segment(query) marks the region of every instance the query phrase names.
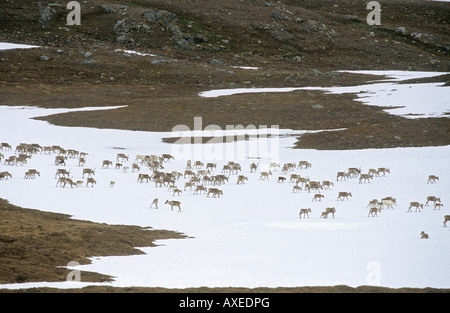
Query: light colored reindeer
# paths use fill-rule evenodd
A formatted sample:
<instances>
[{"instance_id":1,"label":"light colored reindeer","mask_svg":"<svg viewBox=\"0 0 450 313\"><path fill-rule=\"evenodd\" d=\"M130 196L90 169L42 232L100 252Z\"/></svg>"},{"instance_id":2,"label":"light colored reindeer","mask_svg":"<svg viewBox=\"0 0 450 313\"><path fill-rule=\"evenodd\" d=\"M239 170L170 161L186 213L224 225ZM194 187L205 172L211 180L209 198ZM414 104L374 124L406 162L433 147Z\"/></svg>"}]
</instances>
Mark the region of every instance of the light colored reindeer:
<instances>
[{"instance_id":1,"label":"light colored reindeer","mask_svg":"<svg viewBox=\"0 0 450 313\"><path fill-rule=\"evenodd\" d=\"M261 172L260 175L260 180L267 180L269 179L269 175L272 175L272 172L270 171L266 172Z\"/></svg>"},{"instance_id":2,"label":"light colored reindeer","mask_svg":"<svg viewBox=\"0 0 450 313\"><path fill-rule=\"evenodd\" d=\"M167 204L171 206L171 210L173 211L173 206L178 207L178 212L182 213L181 212L181 202L179 201L171 200L173 201L166 200L165 204Z\"/></svg>"}]
</instances>

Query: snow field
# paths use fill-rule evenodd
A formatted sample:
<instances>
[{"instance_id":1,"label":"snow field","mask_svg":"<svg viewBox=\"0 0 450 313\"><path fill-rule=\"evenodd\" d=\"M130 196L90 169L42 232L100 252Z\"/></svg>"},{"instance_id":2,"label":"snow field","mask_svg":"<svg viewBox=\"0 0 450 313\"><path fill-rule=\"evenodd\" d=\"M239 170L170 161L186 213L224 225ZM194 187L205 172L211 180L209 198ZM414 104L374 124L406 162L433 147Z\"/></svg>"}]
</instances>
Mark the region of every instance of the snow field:
<instances>
[{"instance_id":1,"label":"snow field","mask_svg":"<svg viewBox=\"0 0 450 313\"><path fill-rule=\"evenodd\" d=\"M25 166L9 166L0 161L0 171L10 171L14 178L0 181L0 196L19 206L47 211L70 214L74 218L103 223L134 225L179 231L191 237L187 239L157 241L157 248L140 248L147 254L127 257L93 257L92 264L75 267L82 270L99 272L116 277L111 286L140 286L177 288L206 286L213 287L260 287L327 285L378 285L390 287L423 287L450 288L449 260L450 231L443 227L443 216L449 213L450 194L448 190L450 146L436 147L325 151L292 149L296 137L282 136L270 139L269 143L278 148L277 161L281 164L306 160L313 165L308 169L297 169L284 175L274 169L268 181L259 180L260 170L267 170L270 159L262 150L236 160L249 180L243 185L236 185L236 174L225 184L217 187L223 190L221 198L209 198L186 190L179 196L173 196L165 187L159 188L153 183L137 183L137 173L123 173L121 169L101 169L103 159L115 162L116 153L129 154L130 160L124 164L130 166L137 154L156 155L175 152L189 146L165 144L161 140L174 134L54 126L33 117L72 111L67 109L54 110L26 107L21 108L0 106L0 142L8 142L14 147L22 142L55 145L89 153L85 167L95 168L97 184L93 187L66 188L56 187L54 155L35 154ZM335 186L319 192L325 196L321 202L312 202L314 191L294 193L288 177L293 172L317 181L330 180ZM359 166L365 174L370 168L389 167L392 173L360 184L357 179L336 182L336 172ZM389 196L397 198L398 207L383 210L378 217L368 217L368 201ZM445 207L435 211L431 205L418 212L407 212L410 202L417 201L424 204L429 195L439 196ZM441 93L412 87L409 97L431 103L442 98ZM2 288L26 288L38 286L50 286L62 288L84 287L82 283L43 283L3 285ZM169 163L164 163L164 171L184 171L187 159L196 160L196 154L188 154ZM69 159L66 168L70 169L74 180L81 179L82 171L77 159ZM182 214L163 204L167 200L181 200ZM32 180L23 179L24 173L31 168L39 170L42 176ZM223 165L231 159L202 159L203 163L217 162L216 174L220 173ZM321 219L320 214L327 207L336 207L335 218ZM311 208L310 218L299 219L299 208ZM350 200L336 200L339 191L352 192ZM201 156L210 155L211 145L200 145ZM250 163L260 161L260 167L256 173L250 173ZM430 174L439 176L440 180L434 184L426 183ZM235 148L235 143L218 144L223 151ZM159 210L148 208L154 198L159 198ZM419 239L421 230L431 235L429 240ZM278 175L287 177L286 183L277 183ZM175 183L183 191L185 178ZM140 172L152 174L150 169L143 167ZM7 157L15 151L0 151ZM108 186L111 180L117 182L113 189ZM357 88L371 90L373 84ZM448 105L444 106L440 113L448 111ZM280 129L281 135L292 131ZM435 86L441 92L447 89Z\"/></svg>"}]
</instances>

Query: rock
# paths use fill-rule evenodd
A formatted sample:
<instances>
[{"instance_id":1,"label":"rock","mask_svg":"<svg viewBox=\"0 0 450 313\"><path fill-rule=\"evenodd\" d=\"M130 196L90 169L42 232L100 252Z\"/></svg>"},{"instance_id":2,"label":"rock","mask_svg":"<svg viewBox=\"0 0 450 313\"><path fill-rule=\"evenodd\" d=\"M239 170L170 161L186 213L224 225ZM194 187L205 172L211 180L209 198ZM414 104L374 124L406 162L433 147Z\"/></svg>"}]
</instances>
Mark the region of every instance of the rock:
<instances>
[{"instance_id":1,"label":"rock","mask_svg":"<svg viewBox=\"0 0 450 313\"><path fill-rule=\"evenodd\" d=\"M406 31L404 27L395 27L394 30L395 33L402 35L406 35Z\"/></svg>"},{"instance_id":2,"label":"rock","mask_svg":"<svg viewBox=\"0 0 450 313\"><path fill-rule=\"evenodd\" d=\"M224 64L221 60L217 59L212 59L210 63L214 65L216 65L223 66Z\"/></svg>"},{"instance_id":3,"label":"rock","mask_svg":"<svg viewBox=\"0 0 450 313\"><path fill-rule=\"evenodd\" d=\"M144 16L148 21L153 23L158 22L166 22L177 21L178 19L177 15L168 11L165 10L161 10L155 9L153 10L144 12Z\"/></svg>"},{"instance_id":4,"label":"rock","mask_svg":"<svg viewBox=\"0 0 450 313\"><path fill-rule=\"evenodd\" d=\"M45 61L51 60L49 59L51 58L45 55L42 55L41 57L40 55L40 60Z\"/></svg>"},{"instance_id":5,"label":"rock","mask_svg":"<svg viewBox=\"0 0 450 313\"><path fill-rule=\"evenodd\" d=\"M110 7L106 5L101 5L100 8L101 6L101 10L102 8L104 12L108 14L110 13L114 13L116 11Z\"/></svg>"},{"instance_id":6,"label":"rock","mask_svg":"<svg viewBox=\"0 0 450 313\"><path fill-rule=\"evenodd\" d=\"M56 12L54 9L49 6L42 7L42 3L38 3L39 9L39 19L38 19L41 24L43 24L46 22L51 20L55 14Z\"/></svg>"},{"instance_id":7,"label":"rock","mask_svg":"<svg viewBox=\"0 0 450 313\"><path fill-rule=\"evenodd\" d=\"M313 20L309 20L303 23L302 23L304 31L309 32L307 33L314 32L318 32L327 30L327 26L324 24L320 22Z\"/></svg>"},{"instance_id":8,"label":"rock","mask_svg":"<svg viewBox=\"0 0 450 313\"><path fill-rule=\"evenodd\" d=\"M280 13L276 11L272 11L270 14L270 18L271 17L278 20L290 20L290 18L286 15Z\"/></svg>"},{"instance_id":9,"label":"rock","mask_svg":"<svg viewBox=\"0 0 450 313\"><path fill-rule=\"evenodd\" d=\"M271 32L271 36L280 41L288 41L294 39L294 37L292 33L286 31L283 29L279 30L276 30Z\"/></svg>"},{"instance_id":10,"label":"rock","mask_svg":"<svg viewBox=\"0 0 450 313\"><path fill-rule=\"evenodd\" d=\"M312 109L323 109L323 105L319 104L314 104L313 106L312 104Z\"/></svg>"},{"instance_id":11,"label":"rock","mask_svg":"<svg viewBox=\"0 0 450 313\"><path fill-rule=\"evenodd\" d=\"M82 53L83 56L87 58L88 57L92 56L93 54L90 52L86 52Z\"/></svg>"},{"instance_id":12,"label":"rock","mask_svg":"<svg viewBox=\"0 0 450 313\"><path fill-rule=\"evenodd\" d=\"M96 61L92 59L88 59L90 60L84 60L79 63L81 64L89 64L96 63Z\"/></svg>"},{"instance_id":13,"label":"rock","mask_svg":"<svg viewBox=\"0 0 450 313\"><path fill-rule=\"evenodd\" d=\"M315 69L312 69L308 70L309 73L315 76L321 76L322 74L319 70Z\"/></svg>"}]
</instances>

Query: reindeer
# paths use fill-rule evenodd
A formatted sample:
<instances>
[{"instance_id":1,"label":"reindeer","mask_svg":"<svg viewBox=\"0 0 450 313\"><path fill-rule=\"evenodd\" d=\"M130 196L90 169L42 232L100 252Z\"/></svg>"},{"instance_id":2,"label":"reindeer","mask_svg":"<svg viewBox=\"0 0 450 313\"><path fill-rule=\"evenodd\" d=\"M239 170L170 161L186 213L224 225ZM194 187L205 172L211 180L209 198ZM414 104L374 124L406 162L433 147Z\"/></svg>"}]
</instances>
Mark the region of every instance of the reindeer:
<instances>
[{"instance_id":1,"label":"reindeer","mask_svg":"<svg viewBox=\"0 0 450 313\"><path fill-rule=\"evenodd\" d=\"M36 175L40 177L40 172L35 169L29 169L28 173L29 173L34 176Z\"/></svg>"},{"instance_id":2,"label":"reindeer","mask_svg":"<svg viewBox=\"0 0 450 313\"><path fill-rule=\"evenodd\" d=\"M86 186L87 188L90 183L92 188L93 186L93 185L97 183L95 179L89 177L88 179L87 177L87 181Z\"/></svg>"},{"instance_id":3,"label":"reindeer","mask_svg":"<svg viewBox=\"0 0 450 313\"><path fill-rule=\"evenodd\" d=\"M337 172L337 177L336 179L338 182L340 177L342 182L343 178L345 180L350 176L347 173L343 172Z\"/></svg>"},{"instance_id":4,"label":"reindeer","mask_svg":"<svg viewBox=\"0 0 450 313\"><path fill-rule=\"evenodd\" d=\"M450 215L445 215L444 218L443 226L446 227L448 226L446 224L449 220L450 222Z\"/></svg>"},{"instance_id":5,"label":"reindeer","mask_svg":"<svg viewBox=\"0 0 450 313\"><path fill-rule=\"evenodd\" d=\"M191 178L189 177L195 176L195 173L191 170L185 170L184 173L183 177L185 178L187 177Z\"/></svg>"},{"instance_id":6,"label":"reindeer","mask_svg":"<svg viewBox=\"0 0 450 313\"><path fill-rule=\"evenodd\" d=\"M120 154L117 154L116 158L116 162L122 162L127 161L129 160L129 156L126 155L122 153L118 153Z\"/></svg>"},{"instance_id":7,"label":"reindeer","mask_svg":"<svg viewBox=\"0 0 450 313\"><path fill-rule=\"evenodd\" d=\"M69 184L72 189L74 185L75 187L76 185L76 183L70 178L65 178L65 182L64 183L63 188L65 188L65 185L68 184Z\"/></svg>"},{"instance_id":8,"label":"reindeer","mask_svg":"<svg viewBox=\"0 0 450 313\"><path fill-rule=\"evenodd\" d=\"M79 161L78 166L81 167L85 166L86 162L86 159L83 157L79 157Z\"/></svg>"},{"instance_id":9,"label":"reindeer","mask_svg":"<svg viewBox=\"0 0 450 313\"><path fill-rule=\"evenodd\" d=\"M327 180L323 181L322 182L323 189L325 189L329 190L330 188L330 186L334 186L333 182L329 181L325 181Z\"/></svg>"},{"instance_id":10,"label":"reindeer","mask_svg":"<svg viewBox=\"0 0 450 313\"><path fill-rule=\"evenodd\" d=\"M350 178L354 177L358 177L361 173L361 168L348 168L348 175Z\"/></svg>"},{"instance_id":11,"label":"reindeer","mask_svg":"<svg viewBox=\"0 0 450 313\"><path fill-rule=\"evenodd\" d=\"M439 177L434 175L429 175L427 183L436 183L434 182L439 181Z\"/></svg>"},{"instance_id":12,"label":"reindeer","mask_svg":"<svg viewBox=\"0 0 450 313\"><path fill-rule=\"evenodd\" d=\"M240 171L242 170L241 167L242 166L238 163L235 163L231 165L231 172L232 174L236 174Z\"/></svg>"},{"instance_id":13,"label":"reindeer","mask_svg":"<svg viewBox=\"0 0 450 313\"><path fill-rule=\"evenodd\" d=\"M319 182L315 181L310 181L308 182L310 183L305 185L305 191L307 188L309 193L311 189L313 189L320 193L320 189L324 189L323 188L320 184Z\"/></svg>"},{"instance_id":14,"label":"reindeer","mask_svg":"<svg viewBox=\"0 0 450 313\"><path fill-rule=\"evenodd\" d=\"M386 168L382 167L383 168L378 168L378 173L382 173L382 176L385 176L386 173L390 173L390 168Z\"/></svg>"},{"instance_id":15,"label":"reindeer","mask_svg":"<svg viewBox=\"0 0 450 313\"><path fill-rule=\"evenodd\" d=\"M93 170L88 168L84 168L83 170L83 174L82 177L84 178L87 173L88 177L92 177L92 175L95 175L95 169Z\"/></svg>"},{"instance_id":16,"label":"reindeer","mask_svg":"<svg viewBox=\"0 0 450 313\"><path fill-rule=\"evenodd\" d=\"M312 201L321 201L322 198L324 198L324 195L320 194L315 194L313 197Z\"/></svg>"},{"instance_id":17,"label":"reindeer","mask_svg":"<svg viewBox=\"0 0 450 313\"><path fill-rule=\"evenodd\" d=\"M272 175L272 172L270 171L268 172L261 172L260 175L260 180L268 180L269 175Z\"/></svg>"},{"instance_id":18,"label":"reindeer","mask_svg":"<svg viewBox=\"0 0 450 313\"><path fill-rule=\"evenodd\" d=\"M299 218L302 218L302 214L304 216L307 216L309 219L309 212L311 212L311 209L309 208L305 209L300 209L299 214Z\"/></svg>"},{"instance_id":19,"label":"reindeer","mask_svg":"<svg viewBox=\"0 0 450 313\"><path fill-rule=\"evenodd\" d=\"M362 181L370 183L370 180L374 178L369 174L360 174L359 179L359 183L363 182Z\"/></svg>"},{"instance_id":20,"label":"reindeer","mask_svg":"<svg viewBox=\"0 0 450 313\"><path fill-rule=\"evenodd\" d=\"M66 166L66 162L65 162L67 158L63 156L59 156L59 155L55 157L55 165L59 166L63 165L61 166Z\"/></svg>"},{"instance_id":21,"label":"reindeer","mask_svg":"<svg viewBox=\"0 0 450 313\"><path fill-rule=\"evenodd\" d=\"M155 205L155 209L158 209L158 198L155 198L151 204L150 207L151 209L153 205Z\"/></svg>"},{"instance_id":22,"label":"reindeer","mask_svg":"<svg viewBox=\"0 0 450 313\"><path fill-rule=\"evenodd\" d=\"M192 192L192 188L196 186L195 182L191 181L187 182L185 182L185 184L184 191L186 191L187 187L188 189L189 187Z\"/></svg>"},{"instance_id":23,"label":"reindeer","mask_svg":"<svg viewBox=\"0 0 450 313\"><path fill-rule=\"evenodd\" d=\"M257 171L259 165L259 161L256 165L253 161L250 165L250 172L252 173Z\"/></svg>"},{"instance_id":24,"label":"reindeer","mask_svg":"<svg viewBox=\"0 0 450 313\"><path fill-rule=\"evenodd\" d=\"M300 182L301 184L301 186L303 186L308 183L309 183L310 179L308 178L298 177L295 183L297 186Z\"/></svg>"},{"instance_id":25,"label":"reindeer","mask_svg":"<svg viewBox=\"0 0 450 313\"><path fill-rule=\"evenodd\" d=\"M243 175L239 175L237 179L237 184L245 184L245 181L248 181L248 178L247 177Z\"/></svg>"},{"instance_id":26,"label":"reindeer","mask_svg":"<svg viewBox=\"0 0 450 313\"><path fill-rule=\"evenodd\" d=\"M300 178L301 176L298 174L292 173L294 174L290 174L290 177L289 182L292 182L290 183L294 182Z\"/></svg>"},{"instance_id":27,"label":"reindeer","mask_svg":"<svg viewBox=\"0 0 450 313\"><path fill-rule=\"evenodd\" d=\"M272 170L273 167L276 172L278 167L279 169L280 165L276 162L271 162L269 165L269 170Z\"/></svg>"},{"instance_id":28,"label":"reindeer","mask_svg":"<svg viewBox=\"0 0 450 313\"><path fill-rule=\"evenodd\" d=\"M206 195L207 191L206 187L202 185L198 185L198 187L197 185L194 191L195 196L196 195L202 192L204 192Z\"/></svg>"},{"instance_id":29,"label":"reindeer","mask_svg":"<svg viewBox=\"0 0 450 313\"><path fill-rule=\"evenodd\" d=\"M199 177L203 177L211 173L207 170L206 170L201 169L197 171L197 176Z\"/></svg>"},{"instance_id":30,"label":"reindeer","mask_svg":"<svg viewBox=\"0 0 450 313\"><path fill-rule=\"evenodd\" d=\"M32 179L36 178L36 175L40 176L40 173L37 171L33 169L31 169L27 171L24 176L24 179Z\"/></svg>"},{"instance_id":31,"label":"reindeer","mask_svg":"<svg viewBox=\"0 0 450 313\"><path fill-rule=\"evenodd\" d=\"M182 192L180 189L176 188L174 188L173 191L173 196L175 196L175 194L179 194L177 195L180 196Z\"/></svg>"},{"instance_id":32,"label":"reindeer","mask_svg":"<svg viewBox=\"0 0 450 313\"><path fill-rule=\"evenodd\" d=\"M134 173L135 171L139 172L140 171L140 167L137 163L133 163L132 166L132 172Z\"/></svg>"},{"instance_id":33,"label":"reindeer","mask_svg":"<svg viewBox=\"0 0 450 313\"><path fill-rule=\"evenodd\" d=\"M7 179L9 178L7 177L12 178L12 174L7 171L2 171L4 172L0 172L0 180Z\"/></svg>"},{"instance_id":34,"label":"reindeer","mask_svg":"<svg viewBox=\"0 0 450 313\"><path fill-rule=\"evenodd\" d=\"M303 168L307 169L308 168L312 167L311 163L310 163L307 161L299 161L298 168L302 169Z\"/></svg>"},{"instance_id":35,"label":"reindeer","mask_svg":"<svg viewBox=\"0 0 450 313\"><path fill-rule=\"evenodd\" d=\"M163 162L169 162L169 164L171 159L174 160L176 159L171 155L169 154L162 154L162 156L161 157Z\"/></svg>"},{"instance_id":36,"label":"reindeer","mask_svg":"<svg viewBox=\"0 0 450 313\"><path fill-rule=\"evenodd\" d=\"M326 208L324 212L321 213L321 218L322 218L326 219L330 213L332 214L333 218L335 217L334 214L336 211L337 210L333 207L329 208Z\"/></svg>"},{"instance_id":37,"label":"reindeer","mask_svg":"<svg viewBox=\"0 0 450 313\"><path fill-rule=\"evenodd\" d=\"M221 190L217 188L209 188L208 191L207 196L208 198L211 193L212 193L213 197L212 195L213 198L217 197L221 197L219 196L224 194L223 193L222 190Z\"/></svg>"},{"instance_id":38,"label":"reindeer","mask_svg":"<svg viewBox=\"0 0 450 313\"><path fill-rule=\"evenodd\" d=\"M67 171L66 169L57 169L57 171L55 175L55 180L58 177L64 176L63 177L67 176L68 178L70 175L70 171L72 170Z\"/></svg>"},{"instance_id":39,"label":"reindeer","mask_svg":"<svg viewBox=\"0 0 450 313\"><path fill-rule=\"evenodd\" d=\"M66 183L65 184L66 178L64 177L59 177L57 183L56 182L56 187L59 185L63 187L64 187Z\"/></svg>"},{"instance_id":40,"label":"reindeer","mask_svg":"<svg viewBox=\"0 0 450 313\"><path fill-rule=\"evenodd\" d=\"M338 200L342 200L343 202L344 198L348 200L349 195L351 198L352 196L353 195L349 192L339 192L337 199Z\"/></svg>"},{"instance_id":41,"label":"reindeer","mask_svg":"<svg viewBox=\"0 0 450 313\"><path fill-rule=\"evenodd\" d=\"M415 207L415 211L416 213L418 209L420 213L420 209L423 209L423 204L421 204L418 202L410 202L410 205L407 211L407 212L411 212L411 208L414 207Z\"/></svg>"},{"instance_id":42,"label":"reindeer","mask_svg":"<svg viewBox=\"0 0 450 313\"><path fill-rule=\"evenodd\" d=\"M216 163L207 163L206 166L206 170L208 170L206 171L211 170L216 168Z\"/></svg>"},{"instance_id":43,"label":"reindeer","mask_svg":"<svg viewBox=\"0 0 450 313\"><path fill-rule=\"evenodd\" d=\"M138 174L138 182L143 183L143 182L145 179L147 183L152 180L151 179L151 178L149 174Z\"/></svg>"},{"instance_id":44,"label":"reindeer","mask_svg":"<svg viewBox=\"0 0 450 313\"><path fill-rule=\"evenodd\" d=\"M108 160L104 160L102 163L102 168L106 168L109 169L110 165L112 165L112 161Z\"/></svg>"},{"instance_id":45,"label":"reindeer","mask_svg":"<svg viewBox=\"0 0 450 313\"><path fill-rule=\"evenodd\" d=\"M378 216L378 212L382 212L381 211L380 209L375 207L371 207L369 211L368 218L370 215L374 217L374 216Z\"/></svg>"},{"instance_id":46,"label":"reindeer","mask_svg":"<svg viewBox=\"0 0 450 313\"><path fill-rule=\"evenodd\" d=\"M4 160L4 164L7 165L5 164L10 165L14 165L16 161L16 156L10 156L9 158Z\"/></svg>"},{"instance_id":47,"label":"reindeer","mask_svg":"<svg viewBox=\"0 0 450 313\"><path fill-rule=\"evenodd\" d=\"M435 203L434 206L433 210L440 210L440 208L444 205L441 203Z\"/></svg>"},{"instance_id":48,"label":"reindeer","mask_svg":"<svg viewBox=\"0 0 450 313\"><path fill-rule=\"evenodd\" d=\"M4 143L4 142L0 144L0 150L3 150L5 147L5 150L9 150L8 151L12 149L11 145L7 144L9 143Z\"/></svg>"},{"instance_id":49,"label":"reindeer","mask_svg":"<svg viewBox=\"0 0 450 313\"><path fill-rule=\"evenodd\" d=\"M393 209L393 205L397 205L396 199L391 197L387 197L380 200L382 201L378 203L378 207L380 208L384 208L385 207Z\"/></svg>"},{"instance_id":50,"label":"reindeer","mask_svg":"<svg viewBox=\"0 0 450 313\"><path fill-rule=\"evenodd\" d=\"M276 182L280 183L284 183L286 180L286 178L282 176L279 176L278 179L278 181Z\"/></svg>"},{"instance_id":51,"label":"reindeer","mask_svg":"<svg viewBox=\"0 0 450 313\"><path fill-rule=\"evenodd\" d=\"M425 206L428 206L428 204L430 201L435 203L433 204L436 205L436 202L441 202L440 198L433 196L429 196L428 195L427 200L425 204Z\"/></svg>"},{"instance_id":52,"label":"reindeer","mask_svg":"<svg viewBox=\"0 0 450 313\"><path fill-rule=\"evenodd\" d=\"M427 234L423 231L422 231L420 235L421 235L420 239L429 239L429 235Z\"/></svg>"},{"instance_id":53,"label":"reindeer","mask_svg":"<svg viewBox=\"0 0 450 313\"><path fill-rule=\"evenodd\" d=\"M378 170L374 169L370 169L369 168L368 173L371 177L378 177L380 176Z\"/></svg>"},{"instance_id":54,"label":"reindeer","mask_svg":"<svg viewBox=\"0 0 450 313\"><path fill-rule=\"evenodd\" d=\"M181 212L181 203L180 201L176 201L172 200L173 201L166 200L165 204L167 204L171 206L171 210L173 211L173 207L175 206L178 207L178 212L182 213Z\"/></svg>"}]
</instances>

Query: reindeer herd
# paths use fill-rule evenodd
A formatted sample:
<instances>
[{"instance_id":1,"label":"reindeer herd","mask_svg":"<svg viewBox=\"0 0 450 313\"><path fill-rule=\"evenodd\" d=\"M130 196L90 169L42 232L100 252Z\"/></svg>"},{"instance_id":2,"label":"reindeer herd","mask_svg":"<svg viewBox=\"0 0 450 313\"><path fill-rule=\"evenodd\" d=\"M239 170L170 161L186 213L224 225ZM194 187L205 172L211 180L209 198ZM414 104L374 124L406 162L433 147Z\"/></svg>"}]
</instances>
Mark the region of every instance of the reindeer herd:
<instances>
[{"instance_id":1,"label":"reindeer herd","mask_svg":"<svg viewBox=\"0 0 450 313\"><path fill-rule=\"evenodd\" d=\"M233 174L237 185L244 185L250 180L239 163L231 161L224 164L221 170L217 168L217 163L206 163L188 160L184 169L180 171L165 171L164 166L175 158L170 154L154 155L136 155L133 161L129 156L119 152L113 159L104 160L98 165L102 171L113 168L127 174L131 167L131 172L137 174L137 183L153 183L156 188L166 188L173 196L181 196L183 192L189 191L196 195L204 195L209 198L219 198L225 196L220 185L229 184ZM54 164L57 168L55 173L56 187L66 188L93 187L97 185L96 176L96 168L85 168L89 154L72 149L65 149L59 146L41 146L37 144L31 144L19 143L13 152L12 146L7 143L0 143L0 162L4 167L13 166L26 166L35 153L53 156ZM325 196L321 191L333 189L335 185L332 180L325 180L319 181L304 177L293 171L310 169L312 165L309 161L303 161L280 164L273 162L268 164L267 170L259 172L259 181L269 181L275 173L279 173L276 182L282 184L292 184L292 193L313 193L311 202L322 202ZM368 169L364 174L360 168L353 167L336 173L336 183L353 179L357 180L359 184L368 184L375 179L390 174L390 169L385 167ZM368 206L368 217L378 217L382 209L393 209L398 204L394 197L386 197L380 200L376 199L370 200ZM420 212L423 208L432 204L435 210L439 210L444 206L438 196L428 196L425 203L414 201L410 202L407 212ZM69 159L78 161L77 166L83 169L80 179L74 179L70 169L65 168ZM335 219L336 207L327 207L320 214L320 219L327 219L330 215ZM36 179L40 178L40 172L35 169L27 169L24 174L24 179ZM338 191L336 201L351 201L352 193L348 191ZM172 211L175 206L181 214L181 201L173 200L167 200L164 204L170 206ZM301 208L299 212L300 219L309 218L312 213L311 208ZM14 178L9 171L0 170L0 181ZM248 173L258 173L259 163L251 162ZM434 184L439 182L439 177L435 175L429 175L427 183ZM150 207L158 208L158 199L154 199ZM444 215L444 228L450 219L450 215ZM110 179L108 187L113 188L116 183ZM181 179L185 181L182 187L177 186ZM6 158L3 153L13 153Z\"/></svg>"}]
</instances>

